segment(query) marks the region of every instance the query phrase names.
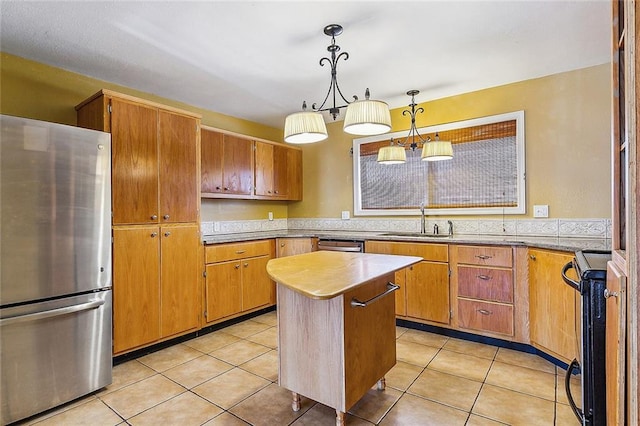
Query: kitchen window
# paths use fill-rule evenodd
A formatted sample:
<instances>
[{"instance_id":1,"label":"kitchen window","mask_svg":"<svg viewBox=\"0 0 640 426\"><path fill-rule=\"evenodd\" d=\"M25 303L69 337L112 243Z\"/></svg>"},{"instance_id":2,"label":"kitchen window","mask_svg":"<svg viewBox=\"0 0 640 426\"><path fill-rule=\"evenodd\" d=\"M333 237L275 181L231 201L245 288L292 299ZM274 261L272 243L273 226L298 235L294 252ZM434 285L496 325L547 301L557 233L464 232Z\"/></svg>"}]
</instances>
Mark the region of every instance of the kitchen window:
<instances>
[{"instance_id":1,"label":"kitchen window","mask_svg":"<svg viewBox=\"0 0 640 426\"><path fill-rule=\"evenodd\" d=\"M421 161L421 147L415 150L405 147L407 160L404 164L383 165L377 162L377 149L390 143L390 139L404 142L407 131L357 139L353 141L354 163L354 211L356 215L415 215L418 208L424 203L428 215L470 214L525 214L525 187L524 110L505 114L422 128L417 131L425 138L430 137L433 141L437 132L441 140L451 140L454 153L453 159L433 162Z\"/></svg>"}]
</instances>

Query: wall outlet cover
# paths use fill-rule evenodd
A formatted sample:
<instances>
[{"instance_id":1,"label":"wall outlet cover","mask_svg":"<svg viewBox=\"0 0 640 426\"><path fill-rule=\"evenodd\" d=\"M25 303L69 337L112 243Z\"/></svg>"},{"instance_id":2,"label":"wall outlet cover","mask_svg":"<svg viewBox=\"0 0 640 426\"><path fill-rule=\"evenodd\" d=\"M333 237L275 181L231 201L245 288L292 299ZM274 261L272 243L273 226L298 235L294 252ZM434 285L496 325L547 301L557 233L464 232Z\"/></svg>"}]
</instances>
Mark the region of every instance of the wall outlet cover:
<instances>
[{"instance_id":1,"label":"wall outlet cover","mask_svg":"<svg viewBox=\"0 0 640 426\"><path fill-rule=\"evenodd\" d=\"M342 211L341 216L341 217L343 220L347 220L350 219L350 212L348 211Z\"/></svg>"},{"instance_id":2,"label":"wall outlet cover","mask_svg":"<svg viewBox=\"0 0 640 426\"><path fill-rule=\"evenodd\" d=\"M268 219L269 221L273 221L274 217L273 216L273 212L268 212Z\"/></svg>"},{"instance_id":3,"label":"wall outlet cover","mask_svg":"<svg viewBox=\"0 0 640 426\"><path fill-rule=\"evenodd\" d=\"M536 218L548 218L549 216L549 206L547 205L534 205L533 208L533 217Z\"/></svg>"}]
</instances>

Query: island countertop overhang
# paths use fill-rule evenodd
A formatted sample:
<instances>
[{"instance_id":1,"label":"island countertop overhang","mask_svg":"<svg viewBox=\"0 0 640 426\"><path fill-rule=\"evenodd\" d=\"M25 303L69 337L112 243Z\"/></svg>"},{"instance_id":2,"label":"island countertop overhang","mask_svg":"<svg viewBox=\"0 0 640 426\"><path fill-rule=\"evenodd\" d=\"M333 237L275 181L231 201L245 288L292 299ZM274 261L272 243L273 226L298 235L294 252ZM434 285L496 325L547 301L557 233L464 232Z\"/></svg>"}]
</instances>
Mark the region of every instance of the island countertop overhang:
<instances>
[{"instance_id":1,"label":"island countertop overhang","mask_svg":"<svg viewBox=\"0 0 640 426\"><path fill-rule=\"evenodd\" d=\"M362 253L317 251L298 255L272 259L267 264L267 273L276 282L313 299L328 299L336 297L370 281L422 261L421 257Z\"/></svg>"}]
</instances>

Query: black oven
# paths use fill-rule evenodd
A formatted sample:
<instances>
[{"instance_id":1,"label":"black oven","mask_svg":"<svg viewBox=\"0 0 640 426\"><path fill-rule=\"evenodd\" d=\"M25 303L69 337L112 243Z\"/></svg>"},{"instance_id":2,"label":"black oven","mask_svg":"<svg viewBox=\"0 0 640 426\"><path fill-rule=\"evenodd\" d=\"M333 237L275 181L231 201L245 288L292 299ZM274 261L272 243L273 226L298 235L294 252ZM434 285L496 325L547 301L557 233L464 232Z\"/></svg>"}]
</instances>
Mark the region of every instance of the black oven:
<instances>
[{"instance_id":1,"label":"black oven","mask_svg":"<svg viewBox=\"0 0 640 426\"><path fill-rule=\"evenodd\" d=\"M565 282L576 290L580 296L580 332L579 353L570 365L565 376L565 388L570 405L581 424L592 426L606 426L606 386L605 363L605 338L606 304L604 294L606 286L606 277L607 263L611 258L611 251L582 250L576 252L573 261L566 264L562 270L562 275ZM570 390L570 378L574 371L578 371L581 375L582 390L581 395L581 409L577 406ZM566 276L568 269L574 269L578 277L578 282Z\"/></svg>"}]
</instances>

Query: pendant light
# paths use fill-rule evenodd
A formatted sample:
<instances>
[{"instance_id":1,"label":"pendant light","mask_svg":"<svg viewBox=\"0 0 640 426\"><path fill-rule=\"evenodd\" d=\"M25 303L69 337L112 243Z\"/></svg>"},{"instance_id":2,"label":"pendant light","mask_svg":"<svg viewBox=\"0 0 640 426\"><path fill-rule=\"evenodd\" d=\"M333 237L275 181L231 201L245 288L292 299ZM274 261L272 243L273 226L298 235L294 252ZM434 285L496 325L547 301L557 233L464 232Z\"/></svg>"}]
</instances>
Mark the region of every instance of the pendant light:
<instances>
[{"instance_id":1,"label":"pendant light","mask_svg":"<svg viewBox=\"0 0 640 426\"><path fill-rule=\"evenodd\" d=\"M451 142L439 140L439 136L436 132L435 141L431 141L431 137L423 138L419 133L415 124L415 118L417 113L423 113L425 109L421 107L416 109L415 95L419 94L419 90L410 90L405 93L411 97L410 109L403 110L402 115L409 115L411 119L411 123L408 135L404 142L395 141L392 137L389 146L385 146L379 149L378 154L377 162L384 165L401 164L406 162L406 157L405 146L414 151L422 144L422 152L421 157L422 161L435 161L449 159L453 158L453 152Z\"/></svg>"},{"instance_id":2,"label":"pendant light","mask_svg":"<svg viewBox=\"0 0 640 426\"><path fill-rule=\"evenodd\" d=\"M312 111L306 112L306 100L303 104L303 111L286 116L285 122L284 141L291 143L311 143L326 139L327 133L323 118L320 112L327 110L334 120L338 117L341 108L347 107L343 128L345 132L357 135L376 135L388 132L391 128L391 120L388 105L384 102L370 99L370 93L368 87L365 92L365 100L360 100L354 95L354 101L350 102L344 97L337 81L337 63L339 59L347 60L350 55L346 52L338 53L341 49L335 42L335 37L343 33L343 26L336 24L331 24L324 27L324 34L331 37L331 44L326 48L331 57L324 57L320 59L320 65L324 66L325 62L331 66L331 79L328 92L320 106L312 105ZM333 101L333 106L324 107L330 96ZM337 106L335 101L340 98L345 105Z\"/></svg>"}]
</instances>

